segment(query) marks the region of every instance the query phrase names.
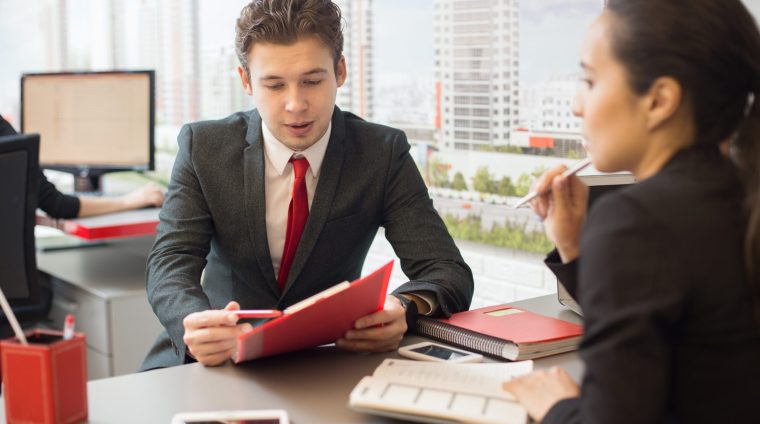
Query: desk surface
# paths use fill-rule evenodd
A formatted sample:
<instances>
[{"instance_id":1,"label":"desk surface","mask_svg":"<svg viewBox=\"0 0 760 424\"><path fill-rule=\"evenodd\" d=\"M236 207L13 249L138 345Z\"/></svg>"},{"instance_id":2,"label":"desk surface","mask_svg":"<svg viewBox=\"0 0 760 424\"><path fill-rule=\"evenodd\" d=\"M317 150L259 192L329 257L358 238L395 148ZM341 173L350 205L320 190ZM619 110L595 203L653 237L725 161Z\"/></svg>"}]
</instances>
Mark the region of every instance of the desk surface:
<instances>
[{"instance_id":1,"label":"desk surface","mask_svg":"<svg viewBox=\"0 0 760 424\"><path fill-rule=\"evenodd\" d=\"M198 364L193 364L112 378L93 381L88 384L89 408L89 423L133 423L137 422L168 423L173 414L184 411L281 408L288 411L293 422L298 424L313 423L382 423L399 422L380 417L354 412L347 407L349 393L362 377L369 374L387 357L397 357L395 352L383 354L358 354L340 351L332 347L325 347L268 358L264 358L242 364L208 368ZM579 323L580 317L560 307L553 295L514 303L535 312ZM576 351L535 361L536 368L545 368L557 365L563 366L577 381L584 369ZM420 336L405 337L404 344L420 341Z\"/></svg>"},{"instance_id":2,"label":"desk surface","mask_svg":"<svg viewBox=\"0 0 760 424\"><path fill-rule=\"evenodd\" d=\"M37 266L39 270L78 286L85 286L91 291L101 297L107 299L118 296L145 294L145 271L147 256L154 239L152 236L129 239L112 240L101 246L76 248L46 252L37 252Z\"/></svg>"}]
</instances>

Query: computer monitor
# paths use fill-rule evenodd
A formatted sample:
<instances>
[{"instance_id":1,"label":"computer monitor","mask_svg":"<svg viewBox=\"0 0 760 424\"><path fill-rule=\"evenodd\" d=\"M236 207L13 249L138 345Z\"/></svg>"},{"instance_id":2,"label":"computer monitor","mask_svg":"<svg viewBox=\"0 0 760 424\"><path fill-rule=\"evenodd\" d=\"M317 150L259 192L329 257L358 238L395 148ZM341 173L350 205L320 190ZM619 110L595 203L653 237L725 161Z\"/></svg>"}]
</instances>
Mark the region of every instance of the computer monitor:
<instances>
[{"instance_id":1,"label":"computer monitor","mask_svg":"<svg viewBox=\"0 0 760 424\"><path fill-rule=\"evenodd\" d=\"M619 189L636 182L632 174L624 173L618 174L598 174L578 176L582 181L589 186L589 195L588 204L589 210L598 199L606 194ZM561 281L557 280L557 291L558 299L561 304L566 306L578 314L582 316L582 310L576 301L566 290Z\"/></svg>"},{"instance_id":2,"label":"computer monitor","mask_svg":"<svg viewBox=\"0 0 760 424\"><path fill-rule=\"evenodd\" d=\"M0 137L0 235L0 286L13 307L31 305L39 303L41 294L36 263L34 234L35 212L37 205L39 169L38 159L40 138L37 134Z\"/></svg>"},{"instance_id":3,"label":"computer monitor","mask_svg":"<svg viewBox=\"0 0 760 424\"><path fill-rule=\"evenodd\" d=\"M40 165L45 168L74 173L76 191L102 191L101 176L107 172L132 170L141 171L154 170L155 71L139 71L78 72L74 73L25 73L21 79L21 133L39 133L44 141L40 148Z\"/></svg>"}]
</instances>

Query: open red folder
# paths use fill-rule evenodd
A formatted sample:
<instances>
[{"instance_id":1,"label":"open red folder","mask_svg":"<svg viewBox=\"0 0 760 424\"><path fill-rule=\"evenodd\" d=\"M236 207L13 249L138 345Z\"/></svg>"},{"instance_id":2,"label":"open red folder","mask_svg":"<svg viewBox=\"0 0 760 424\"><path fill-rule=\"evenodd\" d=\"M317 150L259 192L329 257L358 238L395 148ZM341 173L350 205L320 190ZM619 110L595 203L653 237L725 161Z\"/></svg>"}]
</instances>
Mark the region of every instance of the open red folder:
<instances>
[{"instance_id":1,"label":"open red folder","mask_svg":"<svg viewBox=\"0 0 760 424\"><path fill-rule=\"evenodd\" d=\"M367 276L351 283L341 283L302 301L284 310L282 316L269 321L238 337L236 363L258 358L317 346L334 342L352 328L357 319L381 310L384 305L388 285L393 265L393 260Z\"/></svg>"}]
</instances>

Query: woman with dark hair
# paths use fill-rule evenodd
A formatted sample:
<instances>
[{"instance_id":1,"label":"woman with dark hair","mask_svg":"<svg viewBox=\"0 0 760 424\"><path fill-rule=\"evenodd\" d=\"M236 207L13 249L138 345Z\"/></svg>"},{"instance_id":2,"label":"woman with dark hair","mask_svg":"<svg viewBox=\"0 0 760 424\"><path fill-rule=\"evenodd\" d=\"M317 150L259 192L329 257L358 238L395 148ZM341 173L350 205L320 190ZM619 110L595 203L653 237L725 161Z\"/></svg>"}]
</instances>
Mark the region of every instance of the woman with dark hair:
<instances>
[{"instance_id":1,"label":"woman with dark hair","mask_svg":"<svg viewBox=\"0 0 760 424\"><path fill-rule=\"evenodd\" d=\"M640 183L601 198L586 217L588 190L576 177L562 178L563 167L548 171L535 186L540 191L552 190L531 203L557 248L547 259L547 264L576 297L584 311L584 337L579 351L586 368L580 388L562 369L540 371L503 384L539 422L644 423L673 422L759 422L760 411L760 33L753 18L739 0L610 0L607 8L589 29L581 54L585 86L578 96L574 112L584 120L584 131L595 167L604 172L631 171ZM720 143L730 138L732 161L719 151Z\"/></svg>"}]
</instances>

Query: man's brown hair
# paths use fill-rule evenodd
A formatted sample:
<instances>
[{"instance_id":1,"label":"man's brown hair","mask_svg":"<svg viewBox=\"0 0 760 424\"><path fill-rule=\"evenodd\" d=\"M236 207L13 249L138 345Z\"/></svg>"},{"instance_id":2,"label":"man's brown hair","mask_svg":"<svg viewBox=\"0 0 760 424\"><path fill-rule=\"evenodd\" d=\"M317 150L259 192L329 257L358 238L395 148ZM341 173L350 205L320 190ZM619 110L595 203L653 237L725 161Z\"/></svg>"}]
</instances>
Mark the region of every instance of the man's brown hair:
<instances>
[{"instance_id":1,"label":"man's brown hair","mask_svg":"<svg viewBox=\"0 0 760 424\"><path fill-rule=\"evenodd\" d=\"M316 36L327 46L332 50L335 72L342 54L343 46L342 22L340 9L330 0L253 0L243 8L237 21L235 43L236 52L241 65L250 79L250 72L248 65L247 54L254 43L261 42L285 45L294 43L300 38L306 36Z\"/></svg>"}]
</instances>

